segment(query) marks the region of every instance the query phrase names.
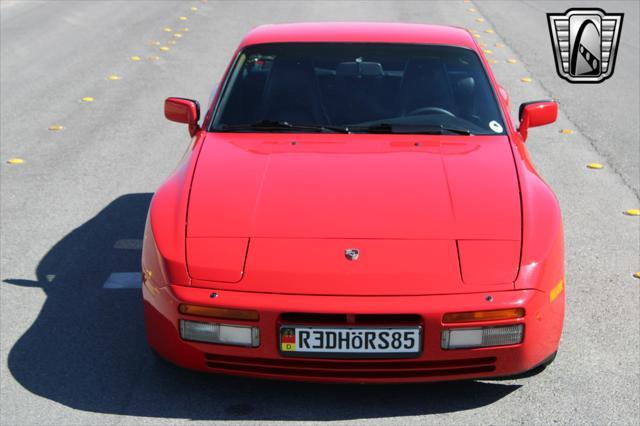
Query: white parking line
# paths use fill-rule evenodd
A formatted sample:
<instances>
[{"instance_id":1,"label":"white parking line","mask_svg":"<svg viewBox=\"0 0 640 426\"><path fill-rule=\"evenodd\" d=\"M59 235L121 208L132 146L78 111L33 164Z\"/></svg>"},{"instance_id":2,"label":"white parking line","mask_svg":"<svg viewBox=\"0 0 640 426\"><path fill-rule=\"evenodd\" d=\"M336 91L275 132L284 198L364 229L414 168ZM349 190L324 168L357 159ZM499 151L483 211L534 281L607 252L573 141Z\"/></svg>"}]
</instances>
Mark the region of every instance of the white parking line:
<instances>
[{"instance_id":1,"label":"white parking line","mask_svg":"<svg viewBox=\"0 0 640 426\"><path fill-rule=\"evenodd\" d=\"M140 239L120 239L115 242L114 247L116 249L123 249L138 250L142 249L142 240Z\"/></svg>"},{"instance_id":2,"label":"white parking line","mask_svg":"<svg viewBox=\"0 0 640 426\"><path fill-rule=\"evenodd\" d=\"M141 288L141 276L140 272L115 272L110 274L108 278L105 282L103 286L104 289L137 289Z\"/></svg>"}]
</instances>

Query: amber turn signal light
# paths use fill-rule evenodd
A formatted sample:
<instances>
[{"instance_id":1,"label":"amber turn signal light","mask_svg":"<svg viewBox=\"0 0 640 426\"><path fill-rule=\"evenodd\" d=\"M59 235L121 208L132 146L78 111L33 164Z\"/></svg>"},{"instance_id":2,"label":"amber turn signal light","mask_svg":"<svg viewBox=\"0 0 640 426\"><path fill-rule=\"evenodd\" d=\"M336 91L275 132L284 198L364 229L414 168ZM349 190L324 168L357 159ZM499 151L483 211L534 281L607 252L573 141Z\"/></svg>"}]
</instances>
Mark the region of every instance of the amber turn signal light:
<instances>
[{"instance_id":1,"label":"amber turn signal light","mask_svg":"<svg viewBox=\"0 0 640 426\"><path fill-rule=\"evenodd\" d=\"M443 323L454 323L471 322L488 321L499 320L514 319L523 317L525 312L523 308L514 308L512 309L491 310L481 311L462 312L452 313L446 313L443 317Z\"/></svg>"},{"instance_id":2,"label":"amber turn signal light","mask_svg":"<svg viewBox=\"0 0 640 426\"><path fill-rule=\"evenodd\" d=\"M257 311L249 310L244 310L201 306L195 305L181 304L179 307L179 312L183 314L228 319L255 321L259 321L259 314Z\"/></svg>"}]
</instances>

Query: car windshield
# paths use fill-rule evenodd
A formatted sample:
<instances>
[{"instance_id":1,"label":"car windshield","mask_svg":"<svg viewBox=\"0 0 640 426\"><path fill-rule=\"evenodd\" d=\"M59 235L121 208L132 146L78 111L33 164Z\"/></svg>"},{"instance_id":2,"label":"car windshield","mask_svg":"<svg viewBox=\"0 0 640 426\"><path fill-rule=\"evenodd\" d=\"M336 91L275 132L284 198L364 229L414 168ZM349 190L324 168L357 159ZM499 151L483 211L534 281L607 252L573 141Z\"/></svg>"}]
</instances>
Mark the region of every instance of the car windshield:
<instances>
[{"instance_id":1,"label":"car windshield","mask_svg":"<svg viewBox=\"0 0 640 426\"><path fill-rule=\"evenodd\" d=\"M480 60L474 51L460 47L433 45L346 43L278 43L249 46L240 52L225 84L210 127L210 131L245 132L308 132L421 133L491 135L504 133L503 121L492 89Z\"/></svg>"}]
</instances>

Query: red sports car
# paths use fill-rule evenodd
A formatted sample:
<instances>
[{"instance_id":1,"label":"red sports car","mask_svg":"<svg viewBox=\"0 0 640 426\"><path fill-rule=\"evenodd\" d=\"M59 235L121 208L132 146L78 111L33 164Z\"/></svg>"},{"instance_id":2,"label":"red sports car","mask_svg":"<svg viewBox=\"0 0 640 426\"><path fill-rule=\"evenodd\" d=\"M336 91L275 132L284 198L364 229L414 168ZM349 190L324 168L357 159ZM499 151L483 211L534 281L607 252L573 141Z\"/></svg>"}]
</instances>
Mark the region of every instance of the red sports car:
<instances>
[{"instance_id":1,"label":"red sports car","mask_svg":"<svg viewBox=\"0 0 640 426\"><path fill-rule=\"evenodd\" d=\"M142 270L145 323L150 346L165 359L189 369L256 377L335 382L404 382L499 377L538 371L553 360L559 345L565 308L562 224L558 201L531 164L524 142L529 128L554 122L558 104L547 100L521 104L518 130L510 121L507 91L498 85L476 42L466 30L454 27L384 23L311 23L261 26L242 40L202 120L197 101L169 97L164 105L167 119L188 124L192 145L179 166L153 197L145 230Z\"/></svg>"}]
</instances>

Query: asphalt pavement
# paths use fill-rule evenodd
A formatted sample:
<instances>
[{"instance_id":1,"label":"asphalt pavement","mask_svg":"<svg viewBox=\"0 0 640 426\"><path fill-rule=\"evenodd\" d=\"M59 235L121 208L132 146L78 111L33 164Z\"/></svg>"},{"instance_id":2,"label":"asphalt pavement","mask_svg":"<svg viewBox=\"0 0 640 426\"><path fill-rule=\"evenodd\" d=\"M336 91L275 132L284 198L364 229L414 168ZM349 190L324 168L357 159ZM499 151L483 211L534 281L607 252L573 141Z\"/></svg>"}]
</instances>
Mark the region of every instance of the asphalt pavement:
<instances>
[{"instance_id":1,"label":"asphalt pavement","mask_svg":"<svg viewBox=\"0 0 640 426\"><path fill-rule=\"evenodd\" d=\"M640 280L632 276L640 270L640 217L622 214L629 209L639 209L639 11L638 2L598 2L608 12L625 12L621 45L613 78L600 85L572 85L559 78L555 72L545 12L562 12L575 5L569 2L357 1L315 2L177 1L1 1L0 6L0 354L0 424L208 424L219 420L240 424L275 422L334 422L360 424L638 424L640 420ZM151 194L175 166L189 143L186 127L164 120L162 103L167 96L194 98L205 104L244 33L262 23L363 20L451 24L475 30L499 82L509 91L513 112L524 101L553 98L562 106L557 124L531 130L527 144L537 168L556 193L562 206L566 235L567 313L560 351L555 362L539 375L523 379L392 386L342 386L277 382L200 374L176 368L154 357L145 344L139 291L117 284L139 272L139 243ZM588 163L601 163L602 169L587 169Z\"/></svg>"}]
</instances>

